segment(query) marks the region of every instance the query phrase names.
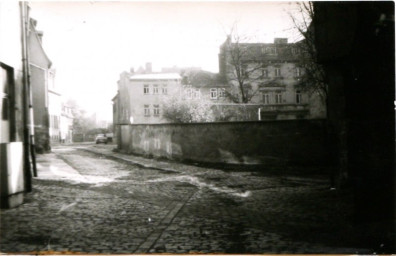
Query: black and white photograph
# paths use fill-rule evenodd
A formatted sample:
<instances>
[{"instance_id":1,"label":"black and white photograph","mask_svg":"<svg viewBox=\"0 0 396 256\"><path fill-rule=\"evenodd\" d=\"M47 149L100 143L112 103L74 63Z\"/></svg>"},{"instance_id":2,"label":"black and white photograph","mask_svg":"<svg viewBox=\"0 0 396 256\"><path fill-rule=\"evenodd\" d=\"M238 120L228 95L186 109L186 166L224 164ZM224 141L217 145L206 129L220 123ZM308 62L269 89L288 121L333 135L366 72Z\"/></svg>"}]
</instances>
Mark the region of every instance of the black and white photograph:
<instances>
[{"instance_id":1,"label":"black and white photograph","mask_svg":"<svg viewBox=\"0 0 396 256\"><path fill-rule=\"evenodd\" d=\"M138 254L330 254L367 255L396 253L395 142L395 3L391 1L244 1L240 0L108 1L34 1L0 0L0 197L0 254L26 255L55 254L129 255Z\"/></svg>"}]
</instances>

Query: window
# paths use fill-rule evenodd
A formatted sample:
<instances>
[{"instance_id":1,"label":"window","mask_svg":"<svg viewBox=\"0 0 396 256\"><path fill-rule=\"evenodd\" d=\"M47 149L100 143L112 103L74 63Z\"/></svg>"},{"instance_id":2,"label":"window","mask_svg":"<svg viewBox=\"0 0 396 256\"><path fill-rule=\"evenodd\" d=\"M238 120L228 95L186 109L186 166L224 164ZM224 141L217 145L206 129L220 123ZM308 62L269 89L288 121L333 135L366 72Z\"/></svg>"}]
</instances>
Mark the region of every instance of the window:
<instances>
[{"instance_id":1,"label":"window","mask_svg":"<svg viewBox=\"0 0 396 256\"><path fill-rule=\"evenodd\" d=\"M200 99L200 95L201 95L200 93L200 89L195 89L194 91L193 89L192 96L194 99Z\"/></svg>"},{"instance_id":2,"label":"window","mask_svg":"<svg viewBox=\"0 0 396 256\"><path fill-rule=\"evenodd\" d=\"M280 77L281 75L281 69L279 68L275 68L275 77Z\"/></svg>"},{"instance_id":3,"label":"window","mask_svg":"<svg viewBox=\"0 0 396 256\"><path fill-rule=\"evenodd\" d=\"M159 93L159 89L157 84L154 84L153 87L153 94L158 94Z\"/></svg>"},{"instance_id":4,"label":"window","mask_svg":"<svg viewBox=\"0 0 396 256\"><path fill-rule=\"evenodd\" d=\"M186 98L188 99L192 99L192 90L193 89L189 88L185 90Z\"/></svg>"},{"instance_id":5,"label":"window","mask_svg":"<svg viewBox=\"0 0 396 256\"><path fill-rule=\"evenodd\" d=\"M292 48L292 54L299 54L300 52L299 48Z\"/></svg>"},{"instance_id":6,"label":"window","mask_svg":"<svg viewBox=\"0 0 396 256\"><path fill-rule=\"evenodd\" d=\"M2 95L0 99L1 101L1 120L2 120L6 121L10 119L10 109L11 111L10 104L10 97L9 84L10 84L8 80L9 76L9 73L7 69L2 66L1 67L0 80L0 84L1 88L0 95Z\"/></svg>"},{"instance_id":7,"label":"window","mask_svg":"<svg viewBox=\"0 0 396 256\"><path fill-rule=\"evenodd\" d=\"M225 88L219 88L218 91L218 96L219 98L223 98L226 97L226 93Z\"/></svg>"},{"instance_id":8,"label":"window","mask_svg":"<svg viewBox=\"0 0 396 256\"><path fill-rule=\"evenodd\" d=\"M297 104L301 104L302 102L302 96L301 91L297 90L296 93L296 102Z\"/></svg>"},{"instance_id":9,"label":"window","mask_svg":"<svg viewBox=\"0 0 396 256\"><path fill-rule=\"evenodd\" d=\"M161 143L160 139L156 138L155 140L154 138L154 148L156 149L160 149Z\"/></svg>"},{"instance_id":10,"label":"window","mask_svg":"<svg viewBox=\"0 0 396 256\"><path fill-rule=\"evenodd\" d=\"M165 84L163 84L162 89L162 94L167 95L168 94L167 85Z\"/></svg>"},{"instance_id":11,"label":"window","mask_svg":"<svg viewBox=\"0 0 396 256\"><path fill-rule=\"evenodd\" d=\"M280 93L276 93L275 96L275 103L277 104L281 104L282 102L282 94Z\"/></svg>"},{"instance_id":12,"label":"window","mask_svg":"<svg viewBox=\"0 0 396 256\"><path fill-rule=\"evenodd\" d=\"M144 94L149 94L150 93L149 90L149 85L145 84L147 85L144 85Z\"/></svg>"},{"instance_id":13,"label":"window","mask_svg":"<svg viewBox=\"0 0 396 256\"><path fill-rule=\"evenodd\" d=\"M210 91L210 99L217 99L217 89L215 88L211 88Z\"/></svg>"},{"instance_id":14,"label":"window","mask_svg":"<svg viewBox=\"0 0 396 256\"><path fill-rule=\"evenodd\" d=\"M276 48L274 47L267 47L266 49L266 53L271 54L276 54L277 52Z\"/></svg>"},{"instance_id":15,"label":"window","mask_svg":"<svg viewBox=\"0 0 396 256\"><path fill-rule=\"evenodd\" d=\"M159 116L160 112L160 108L159 105L154 105L154 111L153 109L154 115L155 116Z\"/></svg>"},{"instance_id":16,"label":"window","mask_svg":"<svg viewBox=\"0 0 396 256\"><path fill-rule=\"evenodd\" d=\"M270 104L270 95L268 93L264 93L263 96L263 103L266 104Z\"/></svg>"},{"instance_id":17,"label":"window","mask_svg":"<svg viewBox=\"0 0 396 256\"><path fill-rule=\"evenodd\" d=\"M150 116L150 112L149 105L144 105L144 115L146 116Z\"/></svg>"},{"instance_id":18,"label":"window","mask_svg":"<svg viewBox=\"0 0 396 256\"><path fill-rule=\"evenodd\" d=\"M295 70L295 77L301 77L302 75L302 69L298 67L296 67Z\"/></svg>"},{"instance_id":19,"label":"window","mask_svg":"<svg viewBox=\"0 0 396 256\"><path fill-rule=\"evenodd\" d=\"M263 70L262 68L262 77L268 77L268 71L265 67Z\"/></svg>"}]
</instances>

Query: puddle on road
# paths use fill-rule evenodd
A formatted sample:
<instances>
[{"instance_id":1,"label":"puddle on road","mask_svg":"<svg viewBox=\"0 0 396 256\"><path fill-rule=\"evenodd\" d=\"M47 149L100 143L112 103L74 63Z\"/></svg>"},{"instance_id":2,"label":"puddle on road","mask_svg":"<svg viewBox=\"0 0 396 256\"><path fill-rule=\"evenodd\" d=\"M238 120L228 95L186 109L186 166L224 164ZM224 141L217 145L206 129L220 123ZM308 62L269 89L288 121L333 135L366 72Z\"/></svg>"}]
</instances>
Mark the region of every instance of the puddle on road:
<instances>
[{"instance_id":1,"label":"puddle on road","mask_svg":"<svg viewBox=\"0 0 396 256\"><path fill-rule=\"evenodd\" d=\"M63 170L54 166L43 164L37 164L37 168L40 170L39 175L34 179L45 180L62 181L69 182L74 184L79 183L94 184L97 186L105 185L103 184L113 182L120 177L116 176L110 178L101 176L89 175L82 175L76 171L70 168Z\"/></svg>"},{"instance_id":2,"label":"puddle on road","mask_svg":"<svg viewBox=\"0 0 396 256\"><path fill-rule=\"evenodd\" d=\"M167 182L172 181L176 181L181 182L188 183L197 187L200 189L205 188L207 188L216 192L224 193L230 195L238 197L244 197L242 198L248 197L252 194L251 193L250 191L241 192L237 190L229 188L215 186L215 185L200 181L197 177L186 175L183 175L179 176L175 176L163 178L156 179L147 181L146 183Z\"/></svg>"}]
</instances>

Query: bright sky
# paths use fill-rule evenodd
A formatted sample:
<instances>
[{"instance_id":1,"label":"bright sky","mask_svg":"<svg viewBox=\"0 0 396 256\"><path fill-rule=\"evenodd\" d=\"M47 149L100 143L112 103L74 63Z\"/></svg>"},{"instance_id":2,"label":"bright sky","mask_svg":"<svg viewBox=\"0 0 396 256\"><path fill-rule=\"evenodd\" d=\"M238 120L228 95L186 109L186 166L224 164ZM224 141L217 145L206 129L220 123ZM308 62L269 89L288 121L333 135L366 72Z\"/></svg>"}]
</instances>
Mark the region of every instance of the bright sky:
<instances>
[{"instance_id":1,"label":"bright sky","mask_svg":"<svg viewBox=\"0 0 396 256\"><path fill-rule=\"evenodd\" d=\"M56 84L65 98L73 98L89 112L96 112L99 119L112 120L112 111L111 100L117 91L117 83L120 73L133 67L137 70L147 62L152 62L154 71L160 71L162 67L171 67L175 65L180 67L193 66L218 73L218 59L219 47L225 40L226 36L233 24L237 23L239 33L251 36L253 42L273 42L273 37L288 37L289 41L293 41L292 25L288 12L294 6L288 2L236 2L194 2L190 1L168 2L145 2L125 1L119 2L89 1L79 2L65 1L59 2L49 1L43 2L31 1L31 17L38 21L38 29L44 31L43 45L56 70Z\"/></svg>"}]
</instances>

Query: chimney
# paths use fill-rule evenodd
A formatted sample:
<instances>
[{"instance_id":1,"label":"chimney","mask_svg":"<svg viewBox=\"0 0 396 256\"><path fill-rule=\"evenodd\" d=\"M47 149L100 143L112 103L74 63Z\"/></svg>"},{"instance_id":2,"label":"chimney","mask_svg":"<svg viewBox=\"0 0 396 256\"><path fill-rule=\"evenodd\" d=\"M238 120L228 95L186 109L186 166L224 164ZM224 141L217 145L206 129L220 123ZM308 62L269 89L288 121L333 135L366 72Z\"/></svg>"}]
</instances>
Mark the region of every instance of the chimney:
<instances>
[{"instance_id":1,"label":"chimney","mask_svg":"<svg viewBox=\"0 0 396 256\"><path fill-rule=\"evenodd\" d=\"M146 65L145 72L148 73L152 73L152 66L151 62L147 62Z\"/></svg>"}]
</instances>

